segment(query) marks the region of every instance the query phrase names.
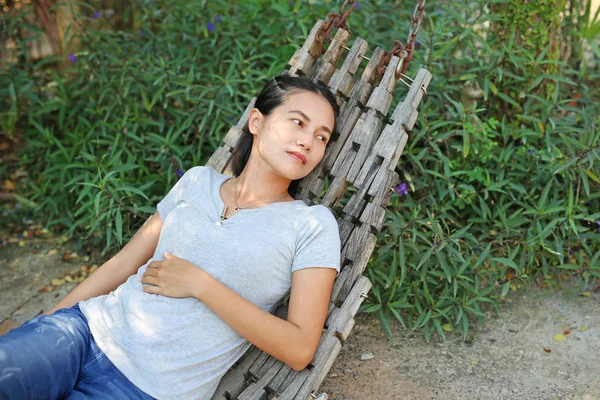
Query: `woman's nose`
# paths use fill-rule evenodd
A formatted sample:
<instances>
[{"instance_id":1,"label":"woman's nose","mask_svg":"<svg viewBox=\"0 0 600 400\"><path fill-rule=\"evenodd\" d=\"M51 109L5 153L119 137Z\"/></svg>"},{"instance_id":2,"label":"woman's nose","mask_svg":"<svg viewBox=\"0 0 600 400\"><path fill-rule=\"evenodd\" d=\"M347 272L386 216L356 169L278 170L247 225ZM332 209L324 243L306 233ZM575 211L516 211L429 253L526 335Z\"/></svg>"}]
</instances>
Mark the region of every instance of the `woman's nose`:
<instances>
[{"instance_id":1,"label":"woman's nose","mask_svg":"<svg viewBox=\"0 0 600 400\"><path fill-rule=\"evenodd\" d=\"M310 151L310 143L312 139L307 135L303 134L298 137L297 144L305 148L307 152Z\"/></svg>"}]
</instances>

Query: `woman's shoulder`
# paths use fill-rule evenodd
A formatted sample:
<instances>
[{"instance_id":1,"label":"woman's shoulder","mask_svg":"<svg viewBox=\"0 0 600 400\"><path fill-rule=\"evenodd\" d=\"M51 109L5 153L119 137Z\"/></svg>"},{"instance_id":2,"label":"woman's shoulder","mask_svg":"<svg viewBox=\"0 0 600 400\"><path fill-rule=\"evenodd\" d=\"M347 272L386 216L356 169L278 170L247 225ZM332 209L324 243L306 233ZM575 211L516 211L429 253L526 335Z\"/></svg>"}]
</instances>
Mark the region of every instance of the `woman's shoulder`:
<instances>
[{"instance_id":1,"label":"woman's shoulder","mask_svg":"<svg viewBox=\"0 0 600 400\"><path fill-rule=\"evenodd\" d=\"M301 219L302 219L301 224L305 224L315 226L323 226L323 225L337 228L337 223L336 218L332 211L327 207L319 204L309 206L305 205L304 212Z\"/></svg>"},{"instance_id":2,"label":"woman's shoulder","mask_svg":"<svg viewBox=\"0 0 600 400\"><path fill-rule=\"evenodd\" d=\"M188 181L192 180L197 181L201 179L206 180L217 177L222 175L211 166L194 166L189 169L183 174L182 179Z\"/></svg>"}]
</instances>

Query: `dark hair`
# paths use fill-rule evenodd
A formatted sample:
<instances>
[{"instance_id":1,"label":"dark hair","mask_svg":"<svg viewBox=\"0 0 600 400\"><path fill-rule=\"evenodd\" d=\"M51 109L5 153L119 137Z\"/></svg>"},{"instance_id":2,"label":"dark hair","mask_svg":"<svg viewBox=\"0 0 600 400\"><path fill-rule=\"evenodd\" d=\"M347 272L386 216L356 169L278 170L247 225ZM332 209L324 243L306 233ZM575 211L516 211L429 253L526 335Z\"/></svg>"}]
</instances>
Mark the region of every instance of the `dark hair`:
<instances>
[{"instance_id":1,"label":"dark hair","mask_svg":"<svg viewBox=\"0 0 600 400\"><path fill-rule=\"evenodd\" d=\"M303 91L315 93L320 95L328 101L332 108L334 113L334 128L332 134L336 131L337 121L339 114L339 107L335 96L325 84L305 76L300 76L296 77L287 75L281 75L269 80L265 85L260 93L257 97L254 107L258 109L263 115L267 116L271 114L275 108L283 104L287 97L292 94ZM247 120L242 129L240 136L234 149L230 161L230 166L231 170L236 177L240 175L244 169L250 156L254 137L249 130L248 122ZM295 196L300 180L293 180L290 184L288 192L291 196Z\"/></svg>"}]
</instances>

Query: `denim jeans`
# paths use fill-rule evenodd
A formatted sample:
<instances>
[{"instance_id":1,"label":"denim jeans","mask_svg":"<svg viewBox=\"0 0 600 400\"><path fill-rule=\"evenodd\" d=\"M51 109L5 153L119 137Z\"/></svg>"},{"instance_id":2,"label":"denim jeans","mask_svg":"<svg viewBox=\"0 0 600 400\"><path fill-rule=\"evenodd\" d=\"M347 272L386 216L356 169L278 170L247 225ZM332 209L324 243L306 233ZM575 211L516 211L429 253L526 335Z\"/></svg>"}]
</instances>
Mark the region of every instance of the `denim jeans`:
<instances>
[{"instance_id":1,"label":"denim jeans","mask_svg":"<svg viewBox=\"0 0 600 400\"><path fill-rule=\"evenodd\" d=\"M39 399L152 399L133 384L115 367L97 345L89 329L86 317L80 312L79 305L73 307L59 310L51 315L42 315L28 321L21 326L0 337L0 399L18 400Z\"/></svg>"}]
</instances>

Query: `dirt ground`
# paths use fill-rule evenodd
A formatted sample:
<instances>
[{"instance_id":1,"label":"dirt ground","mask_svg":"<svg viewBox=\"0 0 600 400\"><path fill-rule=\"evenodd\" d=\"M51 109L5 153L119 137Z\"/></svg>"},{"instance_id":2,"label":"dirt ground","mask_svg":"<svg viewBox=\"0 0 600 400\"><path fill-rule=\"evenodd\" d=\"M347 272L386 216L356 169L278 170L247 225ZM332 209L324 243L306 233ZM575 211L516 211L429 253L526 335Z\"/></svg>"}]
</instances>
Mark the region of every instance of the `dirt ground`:
<instances>
[{"instance_id":1,"label":"dirt ground","mask_svg":"<svg viewBox=\"0 0 600 400\"><path fill-rule=\"evenodd\" d=\"M378 320L366 315L358 315L351 337L346 342L328 376L319 390L327 392L331 399L378 399L382 400L409 399L505 399L600 399L600 336L599 296L592 292L586 297L565 289L555 292L538 289L530 289L522 293L513 293L501 305L501 316L491 315L481 330L474 332L474 339L468 343L455 335L447 335L446 342L434 337L428 344L421 333L405 330L398 324L393 325L393 338L390 342L382 332ZM371 352L375 358L361 362L361 354ZM565 339L559 342L553 338L561 333Z\"/></svg>"},{"instance_id":2,"label":"dirt ground","mask_svg":"<svg viewBox=\"0 0 600 400\"><path fill-rule=\"evenodd\" d=\"M421 333L405 330L398 324L392 324L393 340L388 340L376 319L369 315L357 315L355 328L318 392L327 392L329 400L396 399L561 399L600 399L600 296L591 286L588 297L568 288L556 291L533 289L511 293L500 306L503 315L489 315L483 329L474 331L472 340L465 342L458 335L448 334L445 342L435 336L428 344ZM0 335L50 308L77 285L76 280L101 257L94 255L75 254L78 250L74 244L60 244L51 234L15 239L12 234L2 237L4 245L0 250ZM361 362L361 355L371 353L373 358ZM562 334L565 340L555 341L556 334Z\"/></svg>"}]
</instances>

